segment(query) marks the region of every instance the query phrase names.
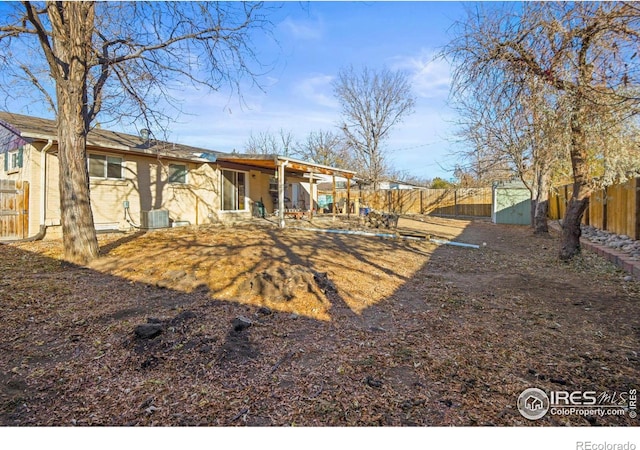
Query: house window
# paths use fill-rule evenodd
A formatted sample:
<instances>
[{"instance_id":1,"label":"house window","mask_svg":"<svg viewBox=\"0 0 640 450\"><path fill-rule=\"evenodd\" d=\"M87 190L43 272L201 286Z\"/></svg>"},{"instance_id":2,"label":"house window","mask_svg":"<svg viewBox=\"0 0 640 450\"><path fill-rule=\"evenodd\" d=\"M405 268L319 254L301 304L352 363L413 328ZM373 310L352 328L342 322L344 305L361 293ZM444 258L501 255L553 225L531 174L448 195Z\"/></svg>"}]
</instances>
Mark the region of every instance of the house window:
<instances>
[{"instance_id":1,"label":"house window","mask_svg":"<svg viewBox=\"0 0 640 450\"><path fill-rule=\"evenodd\" d=\"M246 210L246 173L227 170L222 170L222 210L227 211L242 210Z\"/></svg>"},{"instance_id":2,"label":"house window","mask_svg":"<svg viewBox=\"0 0 640 450\"><path fill-rule=\"evenodd\" d=\"M169 183L186 184L187 170L187 166L183 164L169 164L169 175L168 179Z\"/></svg>"},{"instance_id":3,"label":"house window","mask_svg":"<svg viewBox=\"0 0 640 450\"><path fill-rule=\"evenodd\" d=\"M4 168L6 172L13 171L22 168L23 164L23 150L21 146L19 149L7 152L5 155L5 166Z\"/></svg>"},{"instance_id":4,"label":"house window","mask_svg":"<svg viewBox=\"0 0 640 450\"><path fill-rule=\"evenodd\" d=\"M88 159L89 173L90 177L96 178L119 179L123 179L122 172L123 158L118 157L90 154Z\"/></svg>"}]
</instances>

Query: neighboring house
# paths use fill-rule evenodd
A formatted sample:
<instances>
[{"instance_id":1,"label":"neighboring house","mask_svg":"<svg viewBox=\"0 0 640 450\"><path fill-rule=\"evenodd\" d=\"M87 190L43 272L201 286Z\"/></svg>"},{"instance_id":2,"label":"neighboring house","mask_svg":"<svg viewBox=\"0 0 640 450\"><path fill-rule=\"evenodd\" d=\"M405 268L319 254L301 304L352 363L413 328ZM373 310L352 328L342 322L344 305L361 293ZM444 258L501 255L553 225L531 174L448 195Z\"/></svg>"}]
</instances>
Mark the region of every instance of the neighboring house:
<instances>
[{"instance_id":1,"label":"neighboring house","mask_svg":"<svg viewBox=\"0 0 640 450\"><path fill-rule=\"evenodd\" d=\"M280 225L284 227L284 210L290 206L310 211L315 210L317 197L316 174L339 175L352 178L353 171L319 165L278 155L253 155L231 154L135 136L96 128L88 134L87 147L92 209L96 230L127 230L140 225L152 228L183 224L197 225L251 218L257 202L263 202L267 214L279 210ZM60 234L59 174L57 152L57 129L54 121L21 115L0 112L0 207L0 238L24 238L36 236L46 227L48 236ZM305 193L291 192L286 203L288 184L291 191L296 183L303 183Z\"/></svg>"},{"instance_id":2,"label":"neighboring house","mask_svg":"<svg viewBox=\"0 0 640 450\"><path fill-rule=\"evenodd\" d=\"M416 190L425 189L425 187L405 182L394 180L383 180L378 182L378 190L382 191L395 190ZM373 184L362 181L359 188L362 190L373 190Z\"/></svg>"}]
</instances>

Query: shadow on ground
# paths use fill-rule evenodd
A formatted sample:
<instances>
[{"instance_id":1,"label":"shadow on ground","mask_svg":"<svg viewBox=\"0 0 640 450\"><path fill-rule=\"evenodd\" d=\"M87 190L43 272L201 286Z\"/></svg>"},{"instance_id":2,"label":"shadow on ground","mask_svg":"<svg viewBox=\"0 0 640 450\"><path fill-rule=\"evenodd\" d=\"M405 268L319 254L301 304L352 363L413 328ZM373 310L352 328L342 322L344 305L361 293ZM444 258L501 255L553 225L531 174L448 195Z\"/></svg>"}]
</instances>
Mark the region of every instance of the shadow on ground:
<instances>
[{"instance_id":1,"label":"shadow on ground","mask_svg":"<svg viewBox=\"0 0 640 450\"><path fill-rule=\"evenodd\" d=\"M450 224L461 229L458 241L487 245L476 249L346 236L270 230L259 236L252 230L240 241L229 242L219 233L204 241L195 233L163 239L146 235L111 246L99 270L62 265L60 261L13 246L0 246L4 327L0 331L3 359L0 366L2 425L179 425L183 426L276 425L338 426L559 425L633 425L628 417L547 416L533 423L521 417L516 408L517 396L526 388L620 392L636 387L639 339L637 283L621 283L619 273L588 254L568 266L556 261L557 238L532 237L528 229L473 222ZM315 302L326 309L315 318L287 307L224 296L242 277L227 268L241 262L255 272L275 264L303 266L327 274L338 289ZM129 245L150 242L157 244L147 267L125 257ZM174 249L189 248L193 256L181 262ZM173 280L153 275L182 270ZM170 285L183 286L190 275L194 281L188 289L173 289Z\"/></svg>"}]
</instances>

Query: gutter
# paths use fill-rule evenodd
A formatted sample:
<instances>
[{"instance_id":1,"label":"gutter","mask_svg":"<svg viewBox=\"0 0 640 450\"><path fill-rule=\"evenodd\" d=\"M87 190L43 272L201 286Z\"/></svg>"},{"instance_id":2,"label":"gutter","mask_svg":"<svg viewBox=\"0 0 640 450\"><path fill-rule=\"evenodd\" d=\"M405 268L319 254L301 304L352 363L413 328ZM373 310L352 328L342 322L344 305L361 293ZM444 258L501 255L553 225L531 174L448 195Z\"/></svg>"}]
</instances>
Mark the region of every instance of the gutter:
<instances>
[{"instance_id":1,"label":"gutter","mask_svg":"<svg viewBox=\"0 0 640 450\"><path fill-rule=\"evenodd\" d=\"M53 144L53 139L48 139L47 143L41 151L41 185L40 218L40 227L42 233L43 227L46 231L46 210L47 200L46 177L46 154L51 148Z\"/></svg>"}]
</instances>

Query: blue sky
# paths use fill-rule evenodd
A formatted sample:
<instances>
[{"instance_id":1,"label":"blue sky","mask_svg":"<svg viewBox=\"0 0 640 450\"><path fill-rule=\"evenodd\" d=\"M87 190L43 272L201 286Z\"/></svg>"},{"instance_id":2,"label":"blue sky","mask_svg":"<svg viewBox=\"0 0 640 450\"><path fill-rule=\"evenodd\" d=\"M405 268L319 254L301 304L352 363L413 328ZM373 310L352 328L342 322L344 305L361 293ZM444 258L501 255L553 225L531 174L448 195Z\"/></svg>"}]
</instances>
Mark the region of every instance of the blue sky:
<instances>
[{"instance_id":1,"label":"blue sky","mask_svg":"<svg viewBox=\"0 0 640 450\"><path fill-rule=\"evenodd\" d=\"M416 100L415 112L395 128L386 144L394 168L422 178L451 178L455 161L450 155L454 145L451 140L453 113L447 106L450 71L445 61L433 61L434 56L451 37L446 33L453 23L464 15L462 2L316 2L284 2L271 18L275 26L272 41L257 38L255 45L259 59L268 64L268 71L259 79L264 91L246 86L242 91L243 100L224 89L213 93L191 87L184 87L173 95L180 101L183 114L167 130L167 138L172 141L222 151L243 150L250 135L267 132L276 133L281 129L291 132L296 140L303 141L310 132L322 130L337 131L336 125L340 120L340 107L333 95L332 82L342 67L353 65L356 69L365 65L374 69L385 67L406 72L412 84ZM39 115L31 103L30 109L12 111L48 117L46 110ZM133 128L121 131L135 132Z\"/></svg>"},{"instance_id":2,"label":"blue sky","mask_svg":"<svg viewBox=\"0 0 640 450\"><path fill-rule=\"evenodd\" d=\"M451 178L455 160L449 155L453 145L450 138L453 113L447 106L450 71L446 63L434 60L434 55L451 37L446 33L455 20L463 17L463 5L457 2L288 2L277 12L275 36L280 48L270 45L259 48L259 56L267 61L275 61L270 71L261 79L265 92L256 89L243 91L244 107L226 91L204 96L202 92L184 92L183 109L193 115L183 116L172 128L170 139L225 151L242 150L250 133L289 131L300 141L313 131L322 130L337 131L336 125L340 119L340 107L334 96L331 84L341 67L352 65L405 71L411 80L416 98L415 112L396 127L386 145L390 152L393 165L396 169L423 178L444 177Z\"/></svg>"}]
</instances>

